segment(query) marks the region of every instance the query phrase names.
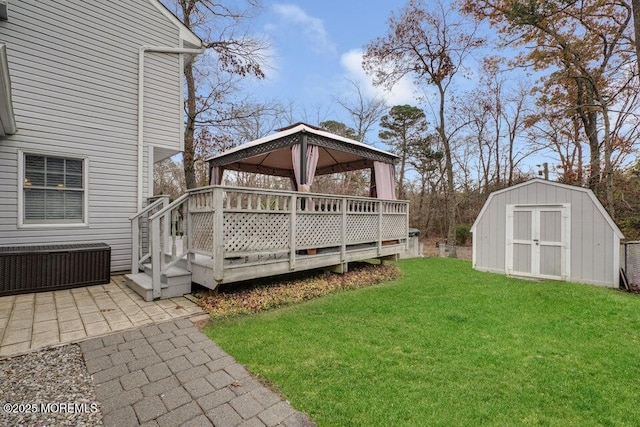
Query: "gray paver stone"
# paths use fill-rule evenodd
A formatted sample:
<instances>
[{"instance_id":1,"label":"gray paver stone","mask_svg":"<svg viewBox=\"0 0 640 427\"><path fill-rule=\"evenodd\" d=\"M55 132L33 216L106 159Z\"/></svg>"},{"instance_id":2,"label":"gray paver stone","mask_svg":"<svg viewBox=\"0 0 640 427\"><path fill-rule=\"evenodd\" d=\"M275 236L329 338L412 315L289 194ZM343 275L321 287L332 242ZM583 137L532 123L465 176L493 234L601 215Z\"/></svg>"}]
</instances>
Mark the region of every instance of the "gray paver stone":
<instances>
[{"instance_id":1,"label":"gray paver stone","mask_svg":"<svg viewBox=\"0 0 640 427\"><path fill-rule=\"evenodd\" d=\"M134 330L130 331L127 331L123 333L123 337L125 341L132 341L137 340L145 338L144 337L140 330Z\"/></svg>"},{"instance_id":2,"label":"gray paver stone","mask_svg":"<svg viewBox=\"0 0 640 427\"><path fill-rule=\"evenodd\" d=\"M205 341L209 341L209 338L204 334L203 333L196 330L197 331L192 332L187 335L192 342L195 343Z\"/></svg>"},{"instance_id":3,"label":"gray paver stone","mask_svg":"<svg viewBox=\"0 0 640 427\"><path fill-rule=\"evenodd\" d=\"M180 319L175 321L175 325L180 329L190 328L194 327L193 322L190 321L192 320L186 319Z\"/></svg>"},{"instance_id":4,"label":"gray paver stone","mask_svg":"<svg viewBox=\"0 0 640 427\"><path fill-rule=\"evenodd\" d=\"M178 330L178 327L174 324L176 323L172 321L170 322L169 322L158 324L159 329L164 333L172 332Z\"/></svg>"},{"instance_id":5,"label":"gray paver stone","mask_svg":"<svg viewBox=\"0 0 640 427\"><path fill-rule=\"evenodd\" d=\"M202 341L195 343L193 343L188 346L190 350L195 351L199 350L203 350L207 348L212 349L217 348L221 350L223 353L223 350L219 348L216 344L211 341L207 340L208 341Z\"/></svg>"},{"instance_id":6,"label":"gray paver stone","mask_svg":"<svg viewBox=\"0 0 640 427\"><path fill-rule=\"evenodd\" d=\"M167 339L159 341L153 342L150 344L153 349L158 353L164 353L169 351L175 349L175 346Z\"/></svg>"},{"instance_id":7,"label":"gray paver stone","mask_svg":"<svg viewBox=\"0 0 640 427\"><path fill-rule=\"evenodd\" d=\"M150 325L142 328L140 331L147 338L152 336L161 334L163 332L155 325Z\"/></svg>"},{"instance_id":8,"label":"gray paver stone","mask_svg":"<svg viewBox=\"0 0 640 427\"><path fill-rule=\"evenodd\" d=\"M280 396L265 387L258 387L250 392L250 395L259 403L265 408L268 408L273 405L277 403L281 400Z\"/></svg>"},{"instance_id":9,"label":"gray paver stone","mask_svg":"<svg viewBox=\"0 0 640 427\"><path fill-rule=\"evenodd\" d=\"M185 356L193 366L196 366L205 364L211 361L211 359L204 351L200 350L194 351L192 350L191 352L186 354Z\"/></svg>"},{"instance_id":10,"label":"gray paver stone","mask_svg":"<svg viewBox=\"0 0 640 427\"><path fill-rule=\"evenodd\" d=\"M283 423L285 427L314 427L317 425L312 421L304 414L300 412L296 412L287 418Z\"/></svg>"},{"instance_id":11,"label":"gray paver stone","mask_svg":"<svg viewBox=\"0 0 640 427\"><path fill-rule=\"evenodd\" d=\"M229 403L240 416L244 419L248 419L255 416L263 410L264 410L263 406L261 405L254 399L250 395L246 394L232 399Z\"/></svg>"},{"instance_id":12,"label":"gray paver stone","mask_svg":"<svg viewBox=\"0 0 640 427\"><path fill-rule=\"evenodd\" d=\"M117 352L110 355L112 363L115 365L119 365L128 363L135 360L135 358L131 350L126 350Z\"/></svg>"},{"instance_id":13,"label":"gray paver stone","mask_svg":"<svg viewBox=\"0 0 640 427\"><path fill-rule=\"evenodd\" d=\"M99 384L95 387L95 393L96 397L100 402L114 396L122 392L123 390L118 377L114 379L101 384Z\"/></svg>"},{"instance_id":14,"label":"gray paver stone","mask_svg":"<svg viewBox=\"0 0 640 427\"><path fill-rule=\"evenodd\" d=\"M98 372L93 375L94 382L97 384L100 384L122 376L129 372L126 365L118 365Z\"/></svg>"},{"instance_id":15,"label":"gray paver stone","mask_svg":"<svg viewBox=\"0 0 640 427\"><path fill-rule=\"evenodd\" d=\"M159 426L157 422L158 421L152 420L140 425L140 427L159 427Z\"/></svg>"},{"instance_id":16,"label":"gray paver stone","mask_svg":"<svg viewBox=\"0 0 640 427\"><path fill-rule=\"evenodd\" d=\"M180 347L164 352L158 352L160 357L165 361L168 361L175 358L188 354L190 351L187 347Z\"/></svg>"},{"instance_id":17,"label":"gray paver stone","mask_svg":"<svg viewBox=\"0 0 640 427\"><path fill-rule=\"evenodd\" d=\"M131 349L133 354L136 359L140 359L151 356L157 353L155 351L150 345L146 344L135 347L135 348Z\"/></svg>"},{"instance_id":18,"label":"gray paver stone","mask_svg":"<svg viewBox=\"0 0 640 427\"><path fill-rule=\"evenodd\" d=\"M120 344L118 344L118 348L121 352L123 350L132 349L131 350L140 346L147 346L149 345L147 341L143 336L141 339L131 340L125 342Z\"/></svg>"},{"instance_id":19,"label":"gray paver stone","mask_svg":"<svg viewBox=\"0 0 640 427\"><path fill-rule=\"evenodd\" d=\"M218 346L212 342L213 346L209 345L204 348L203 351L209 355L212 359L213 360L217 360L223 358L229 357L227 353L222 349ZM201 344L199 343L195 343L192 345ZM204 341L200 343L205 343L205 341Z\"/></svg>"},{"instance_id":20,"label":"gray paver stone","mask_svg":"<svg viewBox=\"0 0 640 427\"><path fill-rule=\"evenodd\" d=\"M130 371L133 371L146 368L146 367L161 363L162 361L159 356L154 354L146 358L144 358L126 363Z\"/></svg>"},{"instance_id":21,"label":"gray paver stone","mask_svg":"<svg viewBox=\"0 0 640 427\"><path fill-rule=\"evenodd\" d=\"M184 387L194 399L196 399L207 394L214 392L215 388L204 378L199 378L192 381L185 383Z\"/></svg>"},{"instance_id":22,"label":"gray paver stone","mask_svg":"<svg viewBox=\"0 0 640 427\"><path fill-rule=\"evenodd\" d=\"M167 361L167 365L174 374L191 368L193 367L189 362L184 356L180 356Z\"/></svg>"},{"instance_id":23,"label":"gray paver stone","mask_svg":"<svg viewBox=\"0 0 640 427\"><path fill-rule=\"evenodd\" d=\"M138 389L133 389L128 391L124 391L108 399L102 400L100 407L102 411L105 415L117 409L132 405L139 401L143 399L143 393Z\"/></svg>"},{"instance_id":24,"label":"gray paver stone","mask_svg":"<svg viewBox=\"0 0 640 427\"><path fill-rule=\"evenodd\" d=\"M201 415L183 424L181 427L213 427L213 425L205 415Z\"/></svg>"},{"instance_id":25,"label":"gray paver stone","mask_svg":"<svg viewBox=\"0 0 640 427\"><path fill-rule=\"evenodd\" d=\"M142 370L139 370L123 375L120 379L122 386L124 390L129 390L134 388L138 388L150 382L149 381L145 374Z\"/></svg>"},{"instance_id":26,"label":"gray paver stone","mask_svg":"<svg viewBox=\"0 0 640 427\"><path fill-rule=\"evenodd\" d=\"M179 386L168 391L162 394L161 397L165 405L169 411L173 410L193 400L192 398L183 387Z\"/></svg>"},{"instance_id":27,"label":"gray paver stone","mask_svg":"<svg viewBox=\"0 0 640 427\"><path fill-rule=\"evenodd\" d=\"M163 415L159 418L157 420L160 427L169 427L180 426L190 420L202 414L202 411L198 405L194 402L190 402L178 408Z\"/></svg>"},{"instance_id":28,"label":"gray paver stone","mask_svg":"<svg viewBox=\"0 0 640 427\"><path fill-rule=\"evenodd\" d=\"M164 362L150 366L145 367L144 370L145 373L150 382L154 382L172 375L171 371L168 368L165 362Z\"/></svg>"},{"instance_id":29,"label":"gray paver stone","mask_svg":"<svg viewBox=\"0 0 640 427\"><path fill-rule=\"evenodd\" d=\"M265 427L265 425L260 419L256 417L253 417L249 419L240 424L239 427Z\"/></svg>"},{"instance_id":30,"label":"gray paver stone","mask_svg":"<svg viewBox=\"0 0 640 427\"><path fill-rule=\"evenodd\" d=\"M92 339L84 341L80 343L79 344L82 351L82 352L86 352L99 349L105 346L101 338L94 338L96 339Z\"/></svg>"},{"instance_id":31,"label":"gray paver stone","mask_svg":"<svg viewBox=\"0 0 640 427\"><path fill-rule=\"evenodd\" d=\"M112 334L114 335L110 335L102 337L103 342L105 347L110 346L117 345L124 342L124 337L120 334Z\"/></svg>"},{"instance_id":32,"label":"gray paver stone","mask_svg":"<svg viewBox=\"0 0 640 427\"><path fill-rule=\"evenodd\" d=\"M88 373L93 374L100 371L110 368L114 365L108 355L103 356L88 360L85 362Z\"/></svg>"},{"instance_id":33,"label":"gray paver stone","mask_svg":"<svg viewBox=\"0 0 640 427\"><path fill-rule=\"evenodd\" d=\"M180 385L178 381L173 375L155 382L144 385L141 389L143 394L146 396L150 396L159 395Z\"/></svg>"},{"instance_id":34,"label":"gray paver stone","mask_svg":"<svg viewBox=\"0 0 640 427\"><path fill-rule=\"evenodd\" d=\"M155 419L168 412L159 396L153 396L151 397L147 397L140 401L135 404L134 407L135 412L137 415L140 422L145 422Z\"/></svg>"},{"instance_id":35,"label":"gray paver stone","mask_svg":"<svg viewBox=\"0 0 640 427\"><path fill-rule=\"evenodd\" d=\"M234 363L225 367L224 370L236 380L240 380L249 377L250 375L246 368L238 363Z\"/></svg>"},{"instance_id":36,"label":"gray paver stone","mask_svg":"<svg viewBox=\"0 0 640 427\"><path fill-rule=\"evenodd\" d=\"M207 411L207 415L216 427L234 427L241 423L243 420L237 412L228 404L224 404L217 407L208 412Z\"/></svg>"},{"instance_id":37,"label":"gray paver stone","mask_svg":"<svg viewBox=\"0 0 640 427\"><path fill-rule=\"evenodd\" d=\"M230 356L224 356L226 357L222 357L212 360L213 361L206 363L207 366L212 372L220 370L225 368L225 367L235 363L235 360Z\"/></svg>"},{"instance_id":38,"label":"gray paver stone","mask_svg":"<svg viewBox=\"0 0 640 427\"><path fill-rule=\"evenodd\" d=\"M242 380L231 383L230 387L233 392L238 396L252 391L256 389L263 388L261 384L256 380L250 377L249 377ZM264 403L263 406L268 407Z\"/></svg>"},{"instance_id":39,"label":"gray paver stone","mask_svg":"<svg viewBox=\"0 0 640 427\"><path fill-rule=\"evenodd\" d=\"M228 402L235 397L233 392L227 388L223 388L200 398L197 401L203 410L207 411Z\"/></svg>"},{"instance_id":40,"label":"gray paver stone","mask_svg":"<svg viewBox=\"0 0 640 427\"><path fill-rule=\"evenodd\" d=\"M175 336L173 333L169 332L165 332L160 334L149 336L147 337L147 341L151 344L157 342L165 340L169 340Z\"/></svg>"},{"instance_id":41,"label":"gray paver stone","mask_svg":"<svg viewBox=\"0 0 640 427\"><path fill-rule=\"evenodd\" d=\"M216 371L206 376L206 378L216 389L220 389L229 385L234 382L233 378L223 371Z\"/></svg>"},{"instance_id":42,"label":"gray paver stone","mask_svg":"<svg viewBox=\"0 0 640 427\"><path fill-rule=\"evenodd\" d=\"M104 415L103 422L105 427L131 427L139 425L138 420L134 411L131 406L125 406L109 413Z\"/></svg>"},{"instance_id":43,"label":"gray paver stone","mask_svg":"<svg viewBox=\"0 0 640 427\"><path fill-rule=\"evenodd\" d=\"M177 348L186 347L191 344L192 344L192 342L188 337L184 336L177 336L171 339L170 338L171 343Z\"/></svg>"},{"instance_id":44,"label":"gray paver stone","mask_svg":"<svg viewBox=\"0 0 640 427\"><path fill-rule=\"evenodd\" d=\"M206 366L197 366L180 372L176 374L176 376L180 382L185 383L196 379L205 377L210 372Z\"/></svg>"},{"instance_id":45,"label":"gray paver stone","mask_svg":"<svg viewBox=\"0 0 640 427\"><path fill-rule=\"evenodd\" d=\"M112 345L89 351L83 353L84 359L87 361L96 358L111 354L117 351L117 345Z\"/></svg>"},{"instance_id":46,"label":"gray paver stone","mask_svg":"<svg viewBox=\"0 0 640 427\"><path fill-rule=\"evenodd\" d=\"M285 419L290 416L295 412L288 403L282 401L261 412L258 416L266 425L270 427L276 425L280 423Z\"/></svg>"}]
</instances>

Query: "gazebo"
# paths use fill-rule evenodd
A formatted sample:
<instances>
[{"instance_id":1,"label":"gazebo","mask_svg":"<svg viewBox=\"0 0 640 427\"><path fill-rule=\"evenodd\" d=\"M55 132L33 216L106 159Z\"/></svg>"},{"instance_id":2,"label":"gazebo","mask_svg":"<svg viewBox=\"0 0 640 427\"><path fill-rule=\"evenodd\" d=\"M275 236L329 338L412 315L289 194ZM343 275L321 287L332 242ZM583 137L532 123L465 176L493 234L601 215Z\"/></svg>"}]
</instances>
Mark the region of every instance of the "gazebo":
<instances>
[{"instance_id":1,"label":"gazebo","mask_svg":"<svg viewBox=\"0 0 640 427\"><path fill-rule=\"evenodd\" d=\"M318 268L329 268L337 272L346 272L349 262L375 258L393 260L408 249L408 202L394 199L394 164L398 157L390 153L350 139L335 135L304 123L297 123L266 137L247 143L208 159L211 186L192 189L169 205L167 199L156 201L132 218L132 230L135 249L130 280L144 281L141 270L151 277L145 291L147 299L172 296L184 290L169 291L173 278L181 275L189 285L193 282L212 289L222 284ZM363 169L371 169L370 197L362 197L311 193L310 188L316 176ZM291 178L292 191L236 187L221 185L224 170L244 171Z\"/></svg>"},{"instance_id":2,"label":"gazebo","mask_svg":"<svg viewBox=\"0 0 640 427\"><path fill-rule=\"evenodd\" d=\"M398 157L390 153L348 138L336 135L305 123L297 123L278 130L275 134L244 144L208 159L211 185L221 185L224 170L248 172L291 178L293 190L308 192L316 176L358 170L371 169L370 197L395 200L394 164Z\"/></svg>"}]
</instances>

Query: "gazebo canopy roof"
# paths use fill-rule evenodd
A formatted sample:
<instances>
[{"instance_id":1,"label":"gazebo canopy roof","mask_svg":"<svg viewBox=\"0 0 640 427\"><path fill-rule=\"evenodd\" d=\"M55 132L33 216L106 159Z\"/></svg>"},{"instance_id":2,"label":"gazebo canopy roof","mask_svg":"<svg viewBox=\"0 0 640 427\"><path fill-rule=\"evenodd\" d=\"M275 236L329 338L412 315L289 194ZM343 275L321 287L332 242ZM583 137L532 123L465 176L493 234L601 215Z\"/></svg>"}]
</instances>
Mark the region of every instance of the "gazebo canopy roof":
<instances>
[{"instance_id":1,"label":"gazebo canopy roof","mask_svg":"<svg viewBox=\"0 0 640 427\"><path fill-rule=\"evenodd\" d=\"M393 164L399 159L396 155L348 138L339 136L304 123L297 123L279 130L272 135L249 142L207 159L210 168L219 167L230 170L259 173L278 176L293 177L293 165L291 147L297 144L302 144L305 138L305 145L316 145L319 149L319 157L315 175L320 175L371 168L374 161Z\"/></svg>"}]
</instances>

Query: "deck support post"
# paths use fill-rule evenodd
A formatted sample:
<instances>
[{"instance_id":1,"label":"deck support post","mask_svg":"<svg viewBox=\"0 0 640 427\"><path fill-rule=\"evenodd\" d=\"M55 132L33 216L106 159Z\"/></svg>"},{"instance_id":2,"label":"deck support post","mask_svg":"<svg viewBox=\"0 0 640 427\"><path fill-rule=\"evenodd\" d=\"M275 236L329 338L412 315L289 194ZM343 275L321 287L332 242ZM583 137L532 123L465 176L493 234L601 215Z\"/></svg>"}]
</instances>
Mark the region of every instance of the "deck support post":
<instances>
[{"instance_id":1,"label":"deck support post","mask_svg":"<svg viewBox=\"0 0 640 427\"><path fill-rule=\"evenodd\" d=\"M297 202L296 195L292 194L290 197L290 221L289 230L290 242L289 247L290 251L289 258L290 270L294 270L296 261L296 224Z\"/></svg>"},{"instance_id":2,"label":"deck support post","mask_svg":"<svg viewBox=\"0 0 640 427\"><path fill-rule=\"evenodd\" d=\"M377 237L378 241L377 244L378 248L377 251L378 255L381 255L382 251L382 234L383 212L383 205L382 201L378 201L377 205L378 211L378 224Z\"/></svg>"},{"instance_id":3,"label":"deck support post","mask_svg":"<svg viewBox=\"0 0 640 427\"><path fill-rule=\"evenodd\" d=\"M139 223L139 218L135 218L131 221L132 233L132 243L131 266L131 273L135 274L139 272L140 246L141 239Z\"/></svg>"},{"instance_id":4,"label":"deck support post","mask_svg":"<svg viewBox=\"0 0 640 427\"><path fill-rule=\"evenodd\" d=\"M212 189L213 226L213 276L215 281L221 282L223 278L224 260L224 211L224 188L217 187Z\"/></svg>"},{"instance_id":5,"label":"deck support post","mask_svg":"<svg viewBox=\"0 0 640 427\"><path fill-rule=\"evenodd\" d=\"M340 274L344 274L348 272L348 264L347 262L343 262L343 263L332 266L327 267L326 270L327 271L334 273Z\"/></svg>"},{"instance_id":6,"label":"deck support post","mask_svg":"<svg viewBox=\"0 0 640 427\"><path fill-rule=\"evenodd\" d=\"M389 263L388 262L392 261L394 262L399 260L399 254L394 254L385 256L379 258L381 262L382 265L386 265Z\"/></svg>"},{"instance_id":7,"label":"deck support post","mask_svg":"<svg viewBox=\"0 0 640 427\"><path fill-rule=\"evenodd\" d=\"M160 221L162 220L162 216L151 221L151 236L149 237L150 241L151 257L152 281L152 295L153 299L157 299L161 297L161 271L162 269L161 260L164 255L163 252L163 246L162 241L163 237L161 233Z\"/></svg>"},{"instance_id":8,"label":"deck support post","mask_svg":"<svg viewBox=\"0 0 640 427\"><path fill-rule=\"evenodd\" d=\"M348 204L346 198L342 198L341 203L342 222L341 227L341 255L340 259L342 263L346 263L346 254L347 232L347 214Z\"/></svg>"}]
</instances>

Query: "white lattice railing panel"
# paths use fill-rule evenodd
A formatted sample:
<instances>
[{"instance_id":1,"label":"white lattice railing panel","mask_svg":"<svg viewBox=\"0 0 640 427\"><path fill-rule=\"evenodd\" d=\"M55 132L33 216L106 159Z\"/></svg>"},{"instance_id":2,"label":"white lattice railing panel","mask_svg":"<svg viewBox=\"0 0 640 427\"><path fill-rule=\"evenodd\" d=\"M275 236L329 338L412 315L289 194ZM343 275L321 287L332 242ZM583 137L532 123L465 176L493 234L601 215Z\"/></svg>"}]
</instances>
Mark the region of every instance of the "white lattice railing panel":
<instances>
[{"instance_id":1,"label":"white lattice railing panel","mask_svg":"<svg viewBox=\"0 0 640 427\"><path fill-rule=\"evenodd\" d=\"M304 249L309 248L335 246L341 246L341 240L342 214L325 214L299 213L296 219L296 247Z\"/></svg>"},{"instance_id":2,"label":"white lattice railing panel","mask_svg":"<svg viewBox=\"0 0 640 427\"><path fill-rule=\"evenodd\" d=\"M290 238L289 232L290 224L290 216L282 213L255 213L233 212L224 212L224 244L225 252L262 252L274 250L288 249Z\"/></svg>"},{"instance_id":3,"label":"white lattice railing panel","mask_svg":"<svg viewBox=\"0 0 640 427\"><path fill-rule=\"evenodd\" d=\"M407 230L406 215L395 215L387 214L383 215L382 222L382 239L401 239L407 237Z\"/></svg>"},{"instance_id":4,"label":"white lattice railing panel","mask_svg":"<svg viewBox=\"0 0 640 427\"><path fill-rule=\"evenodd\" d=\"M211 253L213 250L213 212L209 211L210 212L195 212L191 214L191 223L192 247L194 250L207 252Z\"/></svg>"},{"instance_id":5,"label":"white lattice railing panel","mask_svg":"<svg viewBox=\"0 0 640 427\"><path fill-rule=\"evenodd\" d=\"M347 244L359 243L377 241L378 237L378 214L353 214L347 216Z\"/></svg>"}]
</instances>

